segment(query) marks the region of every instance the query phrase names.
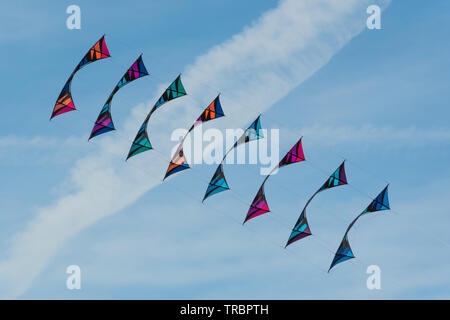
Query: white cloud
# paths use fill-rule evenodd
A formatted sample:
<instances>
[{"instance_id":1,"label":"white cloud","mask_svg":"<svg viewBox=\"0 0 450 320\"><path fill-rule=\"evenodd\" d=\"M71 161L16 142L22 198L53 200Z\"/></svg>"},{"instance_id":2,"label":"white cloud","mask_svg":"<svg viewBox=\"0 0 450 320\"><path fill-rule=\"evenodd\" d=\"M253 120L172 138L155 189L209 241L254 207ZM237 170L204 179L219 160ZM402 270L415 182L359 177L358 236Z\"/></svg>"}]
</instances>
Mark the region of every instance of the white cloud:
<instances>
[{"instance_id":1,"label":"white cloud","mask_svg":"<svg viewBox=\"0 0 450 320\"><path fill-rule=\"evenodd\" d=\"M288 0L280 2L278 7L268 12L250 26L224 43L213 48L206 54L198 58L183 74L183 80L191 97L209 96L205 88L210 88L210 98L220 89L223 94L222 103L226 108L227 120L226 124L241 127L283 97L328 62L337 51L363 30L365 23L365 9L370 1L352 0L344 1L338 0ZM24 230L15 237L7 258L0 263L0 279L2 283L2 294L6 297L17 297L24 293L67 239L105 217L118 212L134 202L146 192L160 183L158 178L149 182L148 175L142 176L142 170L159 178L168 163L162 161L149 167L146 163L151 156L154 164L159 151L169 155L169 147L163 147L163 142L154 146L158 149L135 158L127 164L122 159L148 107L141 105L135 108L127 121L123 133L98 138L92 142L98 144L98 149L77 161L66 183L72 185L73 192L62 197L53 204L40 210ZM167 124L161 117L155 115L150 126L150 135L152 142L165 141L172 127L187 127L200 111L185 99L181 102L171 102L171 110L178 108L183 115ZM242 105L252 107L243 109Z\"/></svg>"}]
</instances>

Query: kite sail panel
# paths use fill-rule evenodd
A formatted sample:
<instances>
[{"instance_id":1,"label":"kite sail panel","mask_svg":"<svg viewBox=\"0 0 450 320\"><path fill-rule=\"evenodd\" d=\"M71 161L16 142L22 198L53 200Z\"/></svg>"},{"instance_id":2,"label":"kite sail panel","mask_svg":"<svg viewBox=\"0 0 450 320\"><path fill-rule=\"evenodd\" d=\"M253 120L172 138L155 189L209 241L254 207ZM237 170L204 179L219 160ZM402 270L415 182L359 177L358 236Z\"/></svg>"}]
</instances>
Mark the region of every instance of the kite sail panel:
<instances>
[{"instance_id":1,"label":"kite sail panel","mask_svg":"<svg viewBox=\"0 0 450 320\"><path fill-rule=\"evenodd\" d=\"M209 184L207 190L203 199L204 200L212 195L229 189L228 185L227 183L226 188L216 188L214 181L218 172L220 172L226 184L222 166L224 161L229 153L240 144L244 144L251 141L256 140L263 138L262 132L261 131L260 116L258 116L249 127L245 130L243 134L227 152L224 156ZM215 192L210 192L212 190Z\"/></svg>"},{"instance_id":2,"label":"kite sail panel","mask_svg":"<svg viewBox=\"0 0 450 320\"><path fill-rule=\"evenodd\" d=\"M172 100L185 95L187 94L185 89L181 81L181 75L178 75L178 76L172 83L164 92L155 104L154 109L158 108L168 101Z\"/></svg>"},{"instance_id":3,"label":"kite sail panel","mask_svg":"<svg viewBox=\"0 0 450 320\"><path fill-rule=\"evenodd\" d=\"M96 42L86 54L82 59L76 68L80 69L90 63L99 60L110 57L109 51L106 45L105 41L104 36L102 36L99 41Z\"/></svg>"},{"instance_id":4,"label":"kite sail panel","mask_svg":"<svg viewBox=\"0 0 450 320\"><path fill-rule=\"evenodd\" d=\"M76 110L72 97L71 92L71 84L74 76L76 72L88 64L95 61L110 57L108 49L105 42L104 36L102 36L89 50L77 65L68 79L58 97L52 112L51 119L57 116L70 111Z\"/></svg>"},{"instance_id":5,"label":"kite sail panel","mask_svg":"<svg viewBox=\"0 0 450 320\"><path fill-rule=\"evenodd\" d=\"M262 184L255 197L250 207L243 223L247 222L249 220L265 213L270 212L264 191L264 184Z\"/></svg>"},{"instance_id":6,"label":"kite sail panel","mask_svg":"<svg viewBox=\"0 0 450 320\"><path fill-rule=\"evenodd\" d=\"M224 175L223 170L223 166L221 162L216 170L209 184L202 202L206 199L212 195L229 189L229 187Z\"/></svg>"},{"instance_id":7,"label":"kite sail panel","mask_svg":"<svg viewBox=\"0 0 450 320\"><path fill-rule=\"evenodd\" d=\"M285 247L286 247L290 244L296 241L311 235L311 233L307 220L305 213L305 208L302 212L293 229Z\"/></svg>"},{"instance_id":8,"label":"kite sail panel","mask_svg":"<svg viewBox=\"0 0 450 320\"><path fill-rule=\"evenodd\" d=\"M350 247L348 240L348 234L350 230L359 218L369 212L373 212L386 210L390 209L388 197L388 186L386 186L375 199L371 202L369 206L354 219L347 228L343 238L330 266L328 273L336 265L347 260L351 259L355 257Z\"/></svg>"},{"instance_id":9,"label":"kite sail panel","mask_svg":"<svg viewBox=\"0 0 450 320\"><path fill-rule=\"evenodd\" d=\"M334 257L330 267L328 271L329 272L335 265L348 260L355 258L355 257L352 251L349 243L347 238L347 234L346 234L341 242L341 243Z\"/></svg>"},{"instance_id":10,"label":"kite sail panel","mask_svg":"<svg viewBox=\"0 0 450 320\"><path fill-rule=\"evenodd\" d=\"M178 76L169 86L163 93L150 111L146 117L137 134L133 141L126 159L128 159L140 153L153 149L149 140L148 134L147 130L149 121L152 114L161 106L167 102L180 97L187 95L186 91L182 83L181 79L181 75Z\"/></svg>"},{"instance_id":11,"label":"kite sail panel","mask_svg":"<svg viewBox=\"0 0 450 320\"><path fill-rule=\"evenodd\" d=\"M218 95L202 113L189 130L188 133L190 132L196 127L201 124L205 122L225 116L221 106L220 100Z\"/></svg>"},{"instance_id":12,"label":"kite sail panel","mask_svg":"<svg viewBox=\"0 0 450 320\"><path fill-rule=\"evenodd\" d=\"M298 162L305 161L305 158L302 145L302 138L299 139L299 140L284 157L280 162L278 166L280 168L287 165Z\"/></svg>"},{"instance_id":13,"label":"kite sail panel","mask_svg":"<svg viewBox=\"0 0 450 320\"><path fill-rule=\"evenodd\" d=\"M230 151L234 148L241 144L245 144L246 143L254 140L258 140L264 137L261 131L260 116L258 116L252 124L246 129L241 137L236 141L234 145L230 150Z\"/></svg>"},{"instance_id":14,"label":"kite sail panel","mask_svg":"<svg viewBox=\"0 0 450 320\"><path fill-rule=\"evenodd\" d=\"M163 179L164 180L169 176L173 174L190 168L189 165L186 160L183 149L183 144L181 143L178 148L170 163L165 175Z\"/></svg>"},{"instance_id":15,"label":"kite sail panel","mask_svg":"<svg viewBox=\"0 0 450 320\"><path fill-rule=\"evenodd\" d=\"M319 193L325 190L333 188L339 186L347 184L347 180L345 170L345 160L316 192L309 198L303 209L299 218L294 226L285 246L286 247L292 243L299 240L311 235L311 233L306 216L306 209L314 197Z\"/></svg>"},{"instance_id":16,"label":"kite sail panel","mask_svg":"<svg viewBox=\"0 0 450 320\"><path fill-rule=\"evenodd\" d=\"M324 190L343 185L348 184L345 171L345 160L339 167L329 178L319 190L319 192Z\"/></svg>"},{"instance_id":17,"label":"kite sail panel","mask_svg":"<svg viewBox=\"0 0 450 320\"><path fill-rule=\"evenodd\" d=\"M364 211L364 213L368 213L373 212L385 210L390 210L389 202L388 197L388 186L386 186L382 191L371 203Z\"/></svg>"},{"instance_id":18,"label":"kite sail panel","mask_svg":"<svg viewBox=\"0 0 450 320\"><path fill-rule=\"evenodd\" d=\"M95 123L90 136L89 140L94 137L107 132L111 131L115 129L112 119L111 112L111 102L114 96L122 87L131 82L142 77L149 75L145 66L142 59L142 54L132 65L125 73L121 79L114 88L112 92L108 98L99 115Z\"/></svg>"},{"instance_id":19,"label":"kite sail panel","mask_svg":"<svg viewBox=\"0 0 450 320\"><path fill-rule=\"evenodd\" d=\"M173 174L184 170L190 168L188 164L184 155L183 148L183 144L186 138L191 131L197 126L205 122L225 116L224 115L220 102L218 95L206 108L184 136L179 146L170 163L165 175L164 180L169 176Z\"/></svg>"},{"instance_id":20,"label":"kite sail panel","mask_svg":"<svg viewBox=\"0 0 450 320\"><path fill-rule=\"evenodd\" d=\"M264 186L269 177L271 176L274 171L284 166L294 163L300 162L305 160L304 153L302 145L302 138L300 138L298 142L293 146L279 163L278 165L273 168L263 181L257 194L252 202L245 218L244 223L251 219L263 214L270 212L264 192Z\"/></svg>"},{"instance_id":21,"label":"kite sail panel","mask_svg":"<svg viewBox=\"0 0 450 320\"><path fill-rule=\"evenodd\" d=\"M148 124L149 119L148 115L147 117L141 126L137 134L128 154L127 159L135 155L148 150L152 149L152 147L148 137L146 129Z\"/></svg>"}]
</instances>

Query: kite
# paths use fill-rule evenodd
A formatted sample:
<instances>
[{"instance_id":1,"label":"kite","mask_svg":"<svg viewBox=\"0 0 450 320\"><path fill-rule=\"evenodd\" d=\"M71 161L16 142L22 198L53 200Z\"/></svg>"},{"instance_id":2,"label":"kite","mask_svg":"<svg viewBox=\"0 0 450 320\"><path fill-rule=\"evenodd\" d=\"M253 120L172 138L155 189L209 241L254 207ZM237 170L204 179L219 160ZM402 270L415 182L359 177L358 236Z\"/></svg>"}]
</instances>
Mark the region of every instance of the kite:
<instances>
[{"instance_id":1,"label":"kite","mask_svg":"<svg viewBox=\"0 0 450 320\"><path fill-rule=\"evenodd\" d=\"M302 144L302 137L295 145L294 145L280 162L270 172L265 178L262 183L255 197L252 202L245 218L244 223L251 219L263 214L270 212L267 201L265 196L264 187L265 183L274 171L284 166L295 163L305 161L305 159Z\"/></svg>"},{"instance_id":2,"label":"kite","mask_svg":"<svg viewBox=\"0 0 450 320\"><path fill-rule=\"evenodd\" d=\"M146 117L139 130L132 144L126 159L127 160L131 157L143 152L153 149L148 137L147 129L150 118L153 113L160 107L167 102L172 100L186 95L187 94L183 85L181 81L181 75L178 76L172 83L164 92L155 104L151 110Z\"/></svg>"},{"instance_id":3,"label":"kite","mask_svg":"<svg viewBox=\"0 0 450 320\"><path fill-rule=\"evenodd\" d=\"M306 203L295 225L285 246L286 247L292 243L296 241L311 235L311 232L307 221L306 214L306 209L314 197L319 193L326 190L339 186L347 184L347 180L345 170L345 160L326 181L309 199Z\"/></svg>"},{"instance_id":4,"label":"kite","mask_svg":"<svg viewBox=\"0 0 450 320\"><path fill-rule=\"evenodd\" d=\"M96 136L110 131L115 130L110 110L111 110L111 103L114 96L122 87L131 82L142 77L149 75L142 59L142 55L138 57L138 58L126 72L121 79L114 88L101 110L90 135L89 140Z\"/></svg>"},{"instance_id":5,"label":"kite","mask_svg":"<svg viewBox=\"0 0 450 320\"><path fill-rule=\"evenodd\" d=\"M164 180L169 176L173 174L181 171L190 168L185 158L183 148L183 144L185 140L188 135L194 128L203 123L211 120L225 116L223 112L219 98L219 94L209 105L202 113L199 117L194 123L185 135L179 145L170 163L165 175Z\"/></svg>"},{"instance_id":6,"label":"kite","mask_svg":"<svg viewBox=\"0 0 450 320\"><path fill-rule=\"evenodd\" d=\"M368 207L353 220L347 228L341 243L335 255L328 271L329 272L336 265L340 263L350 259L355 258L348 241L348 233L351 228L360 217L364 215L369 213L374 212L385 210L390 210L389 202L388 197L388 186L386 186L376 198L370 203Z\"/></svg>"},{"instance_id":7,"label":"kite","mask_svg":"<svg viewBox=\"0 0 450 320\"><path fill-rule=\"evenodd\" d=\"M104 36L102 36L89 50L81 60L75 68L70 76L66 82L61 92L58 97L53 110L50 120L55 117L64 113L76 110L73 100L71 92L71 85L73 78L78 71L79 70L88 64L95 61L110 57L108 49L105 42Z\"/></svg>"},{"instance_id":8,"label":"kite","mask_svg":"<svg viewBox=\"0 0 450 320\"><path fill-rule=\"evenodd\" d=\"M260 116L258 116L251 125L247 128L239 139L235 143L227 152L224 156L221 162L215 172L208 186L202 202L212 195L216 194L220 192L228 190L229 186L225 178L223 170L223 163L228 154L235 148L240 145L245 143L263 138L262 132L261 131Z\"/></svg>"}]
</instances>

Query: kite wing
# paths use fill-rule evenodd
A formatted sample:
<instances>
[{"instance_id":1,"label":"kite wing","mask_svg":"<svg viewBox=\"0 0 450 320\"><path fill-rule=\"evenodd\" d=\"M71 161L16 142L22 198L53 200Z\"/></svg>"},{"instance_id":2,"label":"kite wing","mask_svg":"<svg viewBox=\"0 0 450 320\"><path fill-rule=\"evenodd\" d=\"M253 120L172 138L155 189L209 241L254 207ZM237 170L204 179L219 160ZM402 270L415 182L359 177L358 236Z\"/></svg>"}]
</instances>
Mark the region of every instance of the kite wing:
<instances>
[{"instance_id":1,"label":"kite wing","mask_svg":"<svg viewBox=\"0 0 450 320\"><path fill-rule=\"evenodd\" d=\"M363 214L367 213L385 210L390 210L390 208L388 196L388 186L386 186L382 191L371 203L364 211Z\"/></svg>"},{"instance_id":2,"label":"kite wing","mask_svg":"<svg viewBox=\"0 0 450 320\"><path fill-rule=\"evenodd\" d=\"M258 192L253 201L249 209L245 219L243 223L244 223L251 219L263 214L264 214L271 211L270 210L267 203L264 191L264 183L263 183L258 191Z\"/></svg>"},{"instance_id":3,"label":"kite wing","mask_svg":"<svg viewBox=\"0 0 450 320\"><path fill-rule=\"evenodd\" d=\"M235 143L233 147L234 148L241 144L243 144L251 141L260 139L264 137L261 131L260 116L258 116L252 124L245 130L243 134Z\"/></svg>"},{"instance_id":4,"label":"kite wing","mask_svg":"<svg viewBox=\"0 0 450 320\"><path fill-rule=\"evenodd\" d=\"M319 190L319 192L324 190L343 185L347 185L347 180L345 170L345 160L339 167L327 180L324 184Z\"/></svg>"},{"instance_id":5,"label":"kite wing","mask_svg":"<svg viewBox=\"0 0 450 320\"><path fill-rule=\"evenodd\" d=\"M287 165L298 162L304 161L306 159L305 158L302 146L302 138L300 138L300 139L291 149L284 157L280 162L278 166L280 168Z\"/></svg>"},{"instance_id":6,"label":"kite wing","mask_svg":"<svg viewBox=\"0 0 450 320\"><path fill-rule=\"evenodd\" d=\"M146 129L148 125L149 118L149 114L147 116L140 128L133 142L127 157L127 160L131 157L138 154L148 150L152 149L151 143L150 143Z\"/></svg>"},{"instance_id":7,"label":"kite wing","mask_svg":"<svg viewBox=\"0 0 450 320\"><path fill-rule=\"evenodd\" d=\"M164 180L169 176L180 171L190 168L186 160L182 147L185 139L190 132L197 126L205 122L224 116L224 114L220 102L218 95L203 112L200 116L194 123L183 138L177 150L170 163L165 175Z\"/></svg>"},{"instance_id":8,"label":"kite wing","mask_svg":"<svg viewBox=\"0 0 450 320\"><path fill-rule=\"evenodd\" d=\"M147 116L140 128L136 136L131 145L130 150L127 157L127 160L132 157L140 153L153 149L149 140L148 134L147 130L149 121L151 116L160 106L169 101L183 96L187 94L181 81L181 75L179 75L170 85L164 92L158 100Z\"/></svg>"},{"instance_id":9,"label":"kite wing","mask_svg":"<svg viewBox=\"0 0 450 320\"><path fill-rule=\"evenodd\" d=\"M142 77L149 75L145 66L142 59L142 56L139 56L138 58L132 65L125 73L121 79L117 84L108 98L99 115L95 123L90 136L89 140L96 136L110 131L115 130L111 115L111 102L114 96L120 88L133 81Z\"/></svg>"},{"instance_id":10,"label":"kite wing","mask_svg":"<svg viewBox=\"0 0 450 320\"><path fill-rule=\"evenodd\" d=\"M218 95L202 113L189 130L188 133L194 129L194 128L203 123L211 120L225 116L221 106L221 105L219 97Z\"/></svg>"},{"instance_id":11,"label":"kite wing","mask_svg":"<svg viewBox=\"0 0 450 320\"><path fill-rule=\"evenodd\" d=\"M86 54L80 62L77 67L77 69L80 69L90 63L99 60L110 57L110 55L107 47L105 41L104 36L102 36L99 41L96 42Z\"/></svg>"},{"instance_id":12,"label":"kite wing","mask_svg":"<svg viewBox=\"0 0 450 320\"><path fill-rule=\"evenodd\" d=\"M224 175L223 170L223 166L221 162L218 167L211 180L209 184L203 199L202 202L206 199L212 195L229 189L229 187Z\"/></svg>"},{"instance_id":13,"label":"kite wing","mask_svg":"<svg viewBox=\"0 0 450 320\"><path fill-rule=\"evenodd\" d=\"M173 174L181 171L190 168L188 164L184 155L183 146L182 142L181 142L175 154L170 162L169 166L165 175L164 180L169 176Z\"/></svg>"},{"instance_id":14,"label":"kite wing","mask_svg":"<svg viewBox=\"0 0 450 320\"><path fill-rule=\"evenodd\" d=\"M386 186L375 199L371 202L369 206L353 220L347 228L342 241L335 255L328 271L328 272L336 265L347 260L351 259L355 257L350 247L348 240L348 233L352 227L360 217L370 212L382 211L390 209L388 197L388 186Z\"/></svg>"},{"instance_id":15,"label":"kite wing","mask_svg":"<svg viewBox=\"0 0 450 320\"><path fill-rule=\"evenodd\" d=\"M311 235L311 233L307 220L305 212L306 212L306 207L305 207L302 212L293 229L285 247L286 247L290 244L296 241Z\"/></svg>"},{"instance_id":16,"label":"kite wing","mask_svg":"<svg viewBox=\"0 0 450 320\"><path fill-rule=\"evenodd\" d=\"M72 97L71 92L71 84L75 73L83 67L92 62L106 58L110 57L108 49L105 42L104 36L102 36L89 50L76 67L65 84L63 88L58 97L52 112L51 119L57 116L70 111L76 110Z\"/></svg>"},{"instance_id":17,"label":"kite wing","mask_svg":"<svg viewBox=\"0 0 450 320\"><path fill-rule=\"evenodd\" d=\"M328 271L329 272L335 265L350 259L355 258L355 257L352 251L346 235L345 235L335 255Z\"/></svg>"},{"instance_id":18,"label":"kite wing","mask_svg":"<svg viewBox=\"0 0 450 320\"><path fill-rule=\"evenodd\" d=\"M185 95L187 94L183 85L181 81L181 76L180 74L164 92L158 100L154 106L155 109L160 107L161 106L165 103L169 101Z\"/></svg>"}]
</instances>

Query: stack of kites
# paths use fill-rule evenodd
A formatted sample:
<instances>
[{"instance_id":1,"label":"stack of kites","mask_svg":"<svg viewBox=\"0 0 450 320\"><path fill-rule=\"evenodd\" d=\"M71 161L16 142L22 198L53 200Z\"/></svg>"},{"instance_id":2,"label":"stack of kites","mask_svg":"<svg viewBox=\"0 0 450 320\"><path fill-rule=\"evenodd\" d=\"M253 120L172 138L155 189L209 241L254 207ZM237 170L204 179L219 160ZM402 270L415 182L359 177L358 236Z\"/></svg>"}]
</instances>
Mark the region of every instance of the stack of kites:
<instances>
[{"instance_id":1,"label":"stack of kites","mask_svg":"<svg viewBox=\"0 0 450 320\"><path fill-rule=\"evenodd\" d=\"M95 122L88 140L115 129L111 113L111 105L113 97L124 86L136 80L149 75L141 55L133 63L123 75L113 89L102 108ZM87 52L70 75L59 95L53 108L50 119L76 109L71 91L71 83L76 73L90 63L111 57L103 35ZM148 136L148 125L151 117L156 110L170 101L187 95L180 74L162 94L147 115L132 142L126 160L143 152L153 149ZM305 156L301 137L265 178L259 188L245 216L243 223L262 215L270 212L264 188L265 184L275 171L288 165L305 161ZM289 246L295 242L312 235L306 214L306 209L316 195L330 189L348 184L344 161L329 177L324 183L308 200L302 210L298 219L294 225L285 246ZM204 194L203 201L214 195L230 189L224 174L223 164L228 154L234 149L244 144L264 138L261 127L260 115L249 126L242 135L225 154L213 175ZM198 126L208 121L226 116L225 115L218 95L204 110L194 122L179 144L169 164L163 180L174 174L190 168L183 149L183 144L187 136ZM371 202L349 225L331 263L328 272L339 263L355 258L348 240L348 233L359 218L365 215L390 209L388 195L388 185Z\"/></svg>"}]
</instances>

